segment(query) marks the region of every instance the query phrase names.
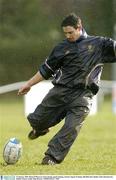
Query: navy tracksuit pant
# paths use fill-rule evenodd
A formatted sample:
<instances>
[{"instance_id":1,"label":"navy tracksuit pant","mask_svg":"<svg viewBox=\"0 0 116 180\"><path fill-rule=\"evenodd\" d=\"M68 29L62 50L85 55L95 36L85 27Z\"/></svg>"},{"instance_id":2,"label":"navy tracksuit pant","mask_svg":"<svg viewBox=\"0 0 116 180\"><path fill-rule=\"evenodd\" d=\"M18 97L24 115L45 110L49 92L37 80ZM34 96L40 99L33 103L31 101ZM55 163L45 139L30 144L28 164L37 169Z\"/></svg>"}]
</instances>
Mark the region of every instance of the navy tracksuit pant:
<instances>
[{"instance_id":1,"label":"navy tracksuit pant","mask_svg":"<svg viewBox=\"0 0 116 180\"><path fill-rule=\"evenodd\" d=\"M28 115L28 119L31 126L38 131L41 131L57 124L63 119L65 118L65 122L62 128L57 133L50 141L48 145L48 149L45 153L46 155L50 155L60 163L65 157L70 149L70 148L77 136L82 126L83 122L85 118L88 114L90 110L92 97L93 96L90 90L84 89L73 88L69 88L58 85L52 88L43 100L42 103L38 105L34 112Z\"/></svg>"}]
</instances>

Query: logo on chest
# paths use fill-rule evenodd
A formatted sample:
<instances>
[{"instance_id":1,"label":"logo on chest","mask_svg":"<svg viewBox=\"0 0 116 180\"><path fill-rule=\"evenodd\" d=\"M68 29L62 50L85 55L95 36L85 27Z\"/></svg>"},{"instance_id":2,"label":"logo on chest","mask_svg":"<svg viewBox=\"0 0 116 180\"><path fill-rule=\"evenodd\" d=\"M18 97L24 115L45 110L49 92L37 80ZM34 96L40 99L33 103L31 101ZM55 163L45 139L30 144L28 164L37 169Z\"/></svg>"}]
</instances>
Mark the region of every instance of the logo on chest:
<instances>
[{"instance_id":1,"label":"logo on chest","mask_svg":"<svg viewBox=\"0 0 116 180\"><path fill-rule=\"evenodd\" d=\"M92 52L93 52L95 47L93 45L89 44L87 48L89 50L87 51L91 53Z\"/></svg>"}]
</instances>

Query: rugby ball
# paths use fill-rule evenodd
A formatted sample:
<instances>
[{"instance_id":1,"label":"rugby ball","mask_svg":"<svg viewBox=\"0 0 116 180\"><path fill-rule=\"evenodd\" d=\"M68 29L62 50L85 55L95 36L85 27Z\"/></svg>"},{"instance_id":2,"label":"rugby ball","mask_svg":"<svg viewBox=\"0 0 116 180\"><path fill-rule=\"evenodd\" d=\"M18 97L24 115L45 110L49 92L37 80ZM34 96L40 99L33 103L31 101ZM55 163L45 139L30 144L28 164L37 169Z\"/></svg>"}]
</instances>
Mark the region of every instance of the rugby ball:
<instances>
[{"instance_id":1,"label":"rugby ball","mask_svg":"<svg viewBox=\"0 0 116 180\"><path fill-rule=\"evenodd\" d=\"M3 152L3 157L4 161L8 164L15 164L20 158L22 154L22 144L19 139L15 138L11 138L11 140L10 138L6 144L5 144Z\"/></svg>"}]
</instances>

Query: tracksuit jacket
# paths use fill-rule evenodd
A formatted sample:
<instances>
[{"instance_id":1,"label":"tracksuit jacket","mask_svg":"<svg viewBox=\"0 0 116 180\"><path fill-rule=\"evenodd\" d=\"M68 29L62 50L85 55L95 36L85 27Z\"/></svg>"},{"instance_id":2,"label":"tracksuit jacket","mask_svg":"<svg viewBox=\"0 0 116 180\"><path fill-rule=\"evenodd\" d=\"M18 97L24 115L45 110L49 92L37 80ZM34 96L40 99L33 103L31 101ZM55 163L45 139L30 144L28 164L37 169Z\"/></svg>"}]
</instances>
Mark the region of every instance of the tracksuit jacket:
<instances>
[{"instance_id":1,"label":"tracksuit jacket","mask_svg":"<svg viewBox=\"0 0 116 180\"><path fill-rule=\"evenodd\" d=\"M55 47L48 58L46 60L41 66L39 70L42 76L46 79L50 78L51 76L55 77L53 79L53 84L56 85L62 85L71 88L79 88L77 87L91 89L94 95L95 94L96 94L99 88L99 83L100 77L104 63L111 63L116 62L116 41L113 40L109 38L107 38L96 36L88 36L83 28L83 32L79 39L74 42L70 42L66 39L64 40Z\"/></svg>"}]
</instances>

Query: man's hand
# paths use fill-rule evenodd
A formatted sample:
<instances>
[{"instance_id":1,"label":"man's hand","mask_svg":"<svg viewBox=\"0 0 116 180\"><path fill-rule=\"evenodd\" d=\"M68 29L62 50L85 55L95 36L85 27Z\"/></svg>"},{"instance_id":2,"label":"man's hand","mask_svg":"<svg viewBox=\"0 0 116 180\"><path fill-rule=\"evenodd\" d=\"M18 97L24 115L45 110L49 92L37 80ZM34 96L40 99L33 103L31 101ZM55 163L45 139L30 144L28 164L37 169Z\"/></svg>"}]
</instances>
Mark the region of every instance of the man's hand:
<instances>
[{"instance_id":1,"label":"man's hand","mask_svg":"<svg viewBox=\"0 0 116 180\"><path fill-rule=\"evenodd\" d=\"M27 94L30 90L32 86L40 82L41 81L45 80L44 79L40 73L41 72L37 72L32 78L28 80L26 84L19 89L18 94L18 95L22 95Z\"/></svg>"},{"instance_id":2,"label":"man's hand","mask_svg":"<svg viewBox=\"0 0 116 180\"><path fill-rule=\"evenodd\" d=\"M26 94L30 91L31 87L31 85L30 87L27 83L19 89L18 94L18 95L22 95Z\"/></svg>"}]
</instances>

